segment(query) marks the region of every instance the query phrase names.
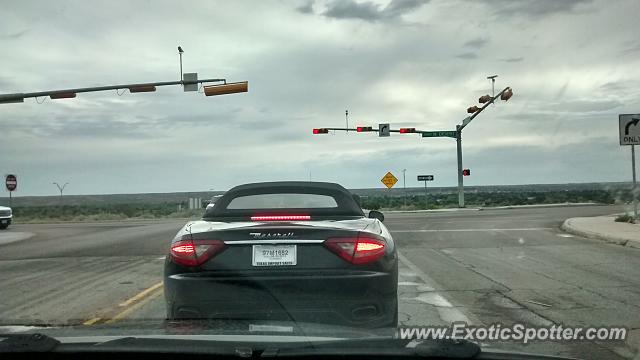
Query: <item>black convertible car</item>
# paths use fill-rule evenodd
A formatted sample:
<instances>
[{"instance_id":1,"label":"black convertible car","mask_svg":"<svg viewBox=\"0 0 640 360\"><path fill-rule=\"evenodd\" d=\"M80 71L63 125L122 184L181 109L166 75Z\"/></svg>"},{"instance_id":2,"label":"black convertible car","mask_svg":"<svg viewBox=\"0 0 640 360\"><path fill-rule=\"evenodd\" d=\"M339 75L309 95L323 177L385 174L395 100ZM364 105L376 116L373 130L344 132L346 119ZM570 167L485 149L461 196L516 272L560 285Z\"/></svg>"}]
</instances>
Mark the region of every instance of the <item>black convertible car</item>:
<instances>
[{"instance_id":1,"label":"black convertible car","mask_svg":"<svg viewBox=\"0 0 640 360\"><path fill-rule=\"evenodd\" d=\"M382 213L371 211L368 218L350 192L338 184L315 182L271 182L240 185L226 192L204 215L202 220L187 223L173 239L165 264L164 288L168 319L228 319L283 320L324 323L368 327L395 327L397 323L397 295L398 261L396 247L390 233L382 223Z\"/></svg>"}]
</instances>

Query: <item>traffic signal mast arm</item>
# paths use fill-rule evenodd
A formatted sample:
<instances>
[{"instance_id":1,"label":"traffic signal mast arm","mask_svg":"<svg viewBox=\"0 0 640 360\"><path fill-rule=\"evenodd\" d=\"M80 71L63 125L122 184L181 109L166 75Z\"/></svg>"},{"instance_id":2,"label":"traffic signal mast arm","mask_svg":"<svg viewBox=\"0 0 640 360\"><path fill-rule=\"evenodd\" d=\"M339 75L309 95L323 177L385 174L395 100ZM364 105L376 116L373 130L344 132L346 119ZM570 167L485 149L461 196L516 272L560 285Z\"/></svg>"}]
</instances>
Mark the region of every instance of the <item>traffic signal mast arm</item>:
<instances>
[{"instance_id":1,"label":"traffic signal mast arm","mask_svg":"<svg viewBox=\"0 0 640 360\"><path fill-rule=\"evenodd\" d=\"M374 132L378 133L380 129L371 127L360 126L356 128L335 128L331 127L321 128L314 128L314 134L320 134L327 133L330 131L336 131L359 132ZM396 133L412 133L421 134L425 132L430 132L428 131L417 130L414 128L400 128L398 129L390 129L389 132ZM327 132L324 132L325 129Z\"/></svg>"},{"instance_id":2,"label":"traffic signal mast arm","mask_svg":"<svg viewBox=\"0 0 640 360\"><path fill-rule=\"evenodd\" d=\"M501 98L503 100L507 101L513 94L511 87L507 87L493 97L488 96L487 100L482 107L481 107L470 116L466 120L461 126L460 124L458 131L460 131L465 127L477 116L485 109L491 104L494 103L497 98Z\"/></svg>"},{"instance_id":3,"label":"traffic signal mast arm","mask_svg":"<svg viewBox=\"0 0 640 360\"><path fill-rule=\"evenodd\" d=\"M199 80L194 80L190 81L184 80L160 82L141 83L131 84L112 85L93 87L77 88L25 93L0 94L0 103L8 103L23 102L25 98L34 98L38 97L49 96L53 99L66 98L70 98L75 97L75 94L80 93L103 91L128 89L132 92L140 92L155 91L155 87L160 86L182 85L195 84L212 83L217 82L221 85L233 85L226 83L226 79L203 79Z\"/></svg>"}]
</instances>

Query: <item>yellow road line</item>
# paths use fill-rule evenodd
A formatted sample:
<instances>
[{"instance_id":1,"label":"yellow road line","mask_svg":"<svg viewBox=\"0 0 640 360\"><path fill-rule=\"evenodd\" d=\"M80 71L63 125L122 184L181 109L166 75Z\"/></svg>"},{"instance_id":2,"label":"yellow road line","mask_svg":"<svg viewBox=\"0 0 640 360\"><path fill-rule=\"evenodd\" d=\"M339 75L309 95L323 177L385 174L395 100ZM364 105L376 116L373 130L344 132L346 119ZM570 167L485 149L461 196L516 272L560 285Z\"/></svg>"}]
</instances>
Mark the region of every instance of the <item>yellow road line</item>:
<instances>
[{"instance_id":1,"label":"yellow road line","mask_svg":"<svg viewBox=\"0 0 640 360\"><path fill-rule=\"evenodd\" d=\"M101 318L100 317L97 317L90 319L84 322L83 321L83 325L89 326L94 324L101 320Z\"/></svg>"},{"instance_id":2,"label":"yellow road line","mask_svg":"<svg viewBox=\"0 0 640 360\"><path fill-rule=\"evenodd\" d=\"M124 307L128 306L137 301L138 301L157 289L163 286L163 282L159 282L146 289L142 291L136 295L119 304L120 307Z\"/></svg>"},{"instance_id":3,"label":"yellow road line","mask_svg":"<svg viewBox=\"0 0 640 360\"><path fill-rule=\"evenodd\" d=\"M133 305L127 308L121 312L117 314L104 323L110 324L120 320L128 316L135 311L139 309L153 299L159 296L163 292L158 290L158 291L152 293L148 292L144 293L149 295ZM154 288L157 290L159 287ZM159 284L162 286L162 283Z\"/></svg>"}]
</instances>

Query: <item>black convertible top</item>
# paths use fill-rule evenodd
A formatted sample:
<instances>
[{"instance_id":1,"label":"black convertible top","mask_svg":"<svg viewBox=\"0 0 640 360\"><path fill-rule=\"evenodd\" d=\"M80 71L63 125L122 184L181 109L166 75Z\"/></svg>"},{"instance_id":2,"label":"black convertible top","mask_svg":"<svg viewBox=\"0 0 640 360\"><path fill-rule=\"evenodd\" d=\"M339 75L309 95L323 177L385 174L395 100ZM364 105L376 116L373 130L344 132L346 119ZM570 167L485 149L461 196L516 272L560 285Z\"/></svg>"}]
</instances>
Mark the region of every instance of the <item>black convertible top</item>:
<instances>
[{"instance_id":1,"label":"black convertible top","mask_svg":"<svg viewBox=\"0 0 640 360\"><path fill-rule=\"evenodd\" d=\"M216 202L214 206L206 211L203 217L204 221L217 218L232 218L245 217L255 215L257 211L264 215L265 210L237 209L227 209L228 204L235 198L249 195L287 193L310 194L326 195L334 198L337 204L337 208L291 209L279 209L271 211L280 213L293 212L299 213L302 212L311 216L328 217L338 216L341 217L363 217L364 213L349 191L339 184L324 182L292 181L284 181L280 182L271 182L253 183L236 186L228 191Z\"/></svg>"}]
</instances>

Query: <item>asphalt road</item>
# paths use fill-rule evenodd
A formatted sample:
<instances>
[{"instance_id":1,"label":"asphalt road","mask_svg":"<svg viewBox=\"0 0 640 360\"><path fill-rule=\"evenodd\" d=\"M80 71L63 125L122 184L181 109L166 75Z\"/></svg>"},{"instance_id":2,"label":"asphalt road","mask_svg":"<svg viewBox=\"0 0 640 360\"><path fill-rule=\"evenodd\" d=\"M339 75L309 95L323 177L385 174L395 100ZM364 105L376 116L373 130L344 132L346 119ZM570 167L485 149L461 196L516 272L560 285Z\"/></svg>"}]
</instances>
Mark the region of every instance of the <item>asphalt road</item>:
<instances>
[{"instance_id":1,"label":"asphalt road","mask_svg":"<svg viewBox=\"0 0 640 360\"><path fill-rule=\"evenodd\" d=\"M628 342L540 342L524 346L518 343L492 343L488 345L522 351L592 358L631 358L640 332L640 250L608 244L563 233L558 227L567 217L601 215L619 212L621 208L605 206L570 207L416 213L389 213L385 222L398 243L401 260L399 290L400 311L399 322L406 326L445 325L455 321L464 321L478 325L522 323L537 326L562 323L568 326L624 326L634 329ZM134 319L159 319L165 317L162 293L162 268L169 241L184 222L180 220L79 224L13 225L9 231L0 232L0 239L10 233L32 233L33 237L0 245L0 323L5 324L84 324L88 326Z\"/></svg>"}]
</instances>

